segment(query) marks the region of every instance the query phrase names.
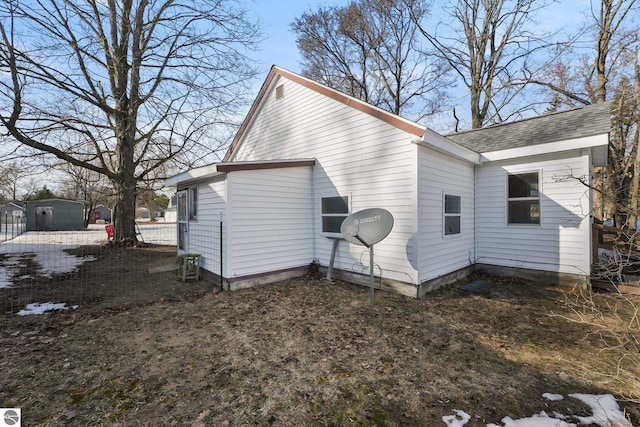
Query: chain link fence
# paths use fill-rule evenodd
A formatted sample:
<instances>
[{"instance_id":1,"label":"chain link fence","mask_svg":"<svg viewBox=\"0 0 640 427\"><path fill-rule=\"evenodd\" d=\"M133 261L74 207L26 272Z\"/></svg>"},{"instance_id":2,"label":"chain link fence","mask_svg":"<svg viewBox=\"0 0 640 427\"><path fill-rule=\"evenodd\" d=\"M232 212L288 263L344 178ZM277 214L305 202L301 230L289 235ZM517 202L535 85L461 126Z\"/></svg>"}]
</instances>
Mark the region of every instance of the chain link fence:
<instances>
[{"instance_id":1,"label":"chain link fence","mask_svg":"<svg viewBox=\"0 0 640 427\"><path fill-rule=\"evenodd\" d=\"M176 225L169 223L142 223L137 225L138 239L140 243L137 247L123 247L108 242L104 225L92 225L85 231L24 232L0 243L0 307L5 318L48 313L53 311L78 312L85 310L114 310L163 300L189 298L201 295L207 291L220 285L213 280L203 279L185 282L179 280L176 241ZM212 246L218 248L220 235L217 227L199 227L192 230L192 238L198 240L203 247ZM210 258L204 257L204 262L214 263Z\"/></svg>"}]
</instances>

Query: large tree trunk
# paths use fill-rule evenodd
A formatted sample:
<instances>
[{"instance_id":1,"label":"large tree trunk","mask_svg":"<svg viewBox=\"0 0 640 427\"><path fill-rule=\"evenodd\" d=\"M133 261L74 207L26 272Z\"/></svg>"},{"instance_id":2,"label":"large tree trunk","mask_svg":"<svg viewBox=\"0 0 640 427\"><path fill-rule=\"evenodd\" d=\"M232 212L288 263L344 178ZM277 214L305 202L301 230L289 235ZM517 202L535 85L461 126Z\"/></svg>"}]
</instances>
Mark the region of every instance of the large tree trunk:
<instances>
[{"instance_id":1,"label":"large tree trunk","mask_svg":"<svg viewBox=\"0 0 640 427\"><path fill-rule=\"evenodd\" d=\"M635 155L630 193L629 210L629 220L631 228L637 228L637 221L639 216L640 216L638 211L640 199L640 120L636 121L633 143L633 147L635 148ZM634 88L635 104L640 106L640 57L638 57L638 51L636 51L636 55L634 67Z\"/></svg>"},{"instance_id":2,"label":"large tree trunk","mask_svg":"<svg viewBox=\"0 0 640 427\"><path fill-rule=\"evenodd\" d=\"M137 241L135 226L136 200L136 182L133 176L127 177L120 175L117 181L112 181L116 190L116 202L114 207L113 218L115 228L114 241L122 243L135 245Z\"/></svg>"},{"instance_id":3,"label":"large tree trunk","mask_svg":"<svg viewBox=\"0 0 640 427\"><path fill-rule=\"evenodd\" d=\"M117 143L116 154L118 158L118 172L112 181L116 190L116 201L114 211L114 222L115 228L114 241L129 244L135 245L137 241L135 226L136 203L137 193L137 180L135 174L134 152L135 148L134 138L135 132L130 125L130 121L126 120L122 120L116 123L117 132L123 137Z\"/></svg>"}]
</instances>

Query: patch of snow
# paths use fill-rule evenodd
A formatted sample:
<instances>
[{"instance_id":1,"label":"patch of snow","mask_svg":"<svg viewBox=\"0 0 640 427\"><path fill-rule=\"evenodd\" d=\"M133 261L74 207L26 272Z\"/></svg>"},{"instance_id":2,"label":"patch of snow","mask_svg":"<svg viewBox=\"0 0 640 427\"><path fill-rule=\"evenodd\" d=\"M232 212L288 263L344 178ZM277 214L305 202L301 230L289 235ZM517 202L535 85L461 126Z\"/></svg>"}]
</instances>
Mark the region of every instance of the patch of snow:
<instances>
[{"instance_id":1,"label":"patch of snow","mask_svg":"<svg viewBox=\"0 0 640 427\"><path fill-rule=\"evenodd\" d=\"M455 415L451 415L443 416L442 420L447 426L452 427L462 427L471 419L470 415L461 410L455 410Z\"/></svg>"},{"instance_id":2,"label":"patch of snow","mask_svg":"<svg viewBox=\"0 0 640 427\"><path fill-rule=\"evenodd\" d=\"M10 256L0 260L0 289L4 288L8 288L14 286L14 279L17 274L19 274L21 267L24 267L24 264L22 260L22 256Z\"/></svg>"},{"instance_id":3,"label":"patch of snow","mask_svg":"<svg viewBox=\"0 0 640 427\"><path fill-rule=\"evenodd\" d=\"M585 417L573 416L580 424L568 422L569 417L554 411L554 417L549 417L545 411L531 417L518 419L513 419L507 416L501 420L502 424L487 424L486 427L576 427L579 425L596 425L600 427L633 427L629 420L627 420L614 397L609 394L600 395L580 394L570 394L569 396L577 399L588 405L592 409L593 415L589 417ZM472 417L462 410L456 410L455 415L443 416L442 421L449 427L463 427ZM545 393L541 396L549 400L555 401L562 400L563 396L559 394Z\"/></svg>"},{"instance_id":4,"label":"patch of snow","mask_svg":"<svg viewBox=\"0 0 640 427\"><path fill-rule=\"evenodd\" d=\"M501 426L497 424L487 424L487 427L576 427L576 424L570 423L554 418L549 417L543 410L541 413L530 417L515 420L509 417L506 417L501 420L504 426Z\"/></svg>"},{"instance_id":5,"label":"patch of snow","mask_svg":"<svg viewBox=\"0 0 640 427\"><path fill-rule=\"evenodd\" d=\"M543 393L542 396L544 398L551 401L557 401L562 400L565 398L563 396L559 394L547 393Z\"/></svg>"},{"instance_id":6,"label":"patch of snow","mask_svg":"<svg viewBox=\"0 0 640 427\"><path fill-rule=\"evenodd\" d=\"M26 308L16 313L16 315L22 316L31 315L38 315L43 314L49 311L62 310L68 310L66 303L58 303L48 302L46 303L35 303L27 304ZM79 307L75 305L70 308L75 310Z\"/></svg>"},{"instance_id":7,"label":"patch of snow","mask_svg":"<svg viewBox=\"0 0 640 427\"><path fill-rule=\"evenodd\" d=\"M94 256L79 257L69 254L67 250L74 249L84 245L91 245L105 241L107 237L104 225L96 224L83 231L27 232L0 244L0 254L9 254L3 260L0 256L0 289L14 286L17 281L29 278L29 276L23 276L17 277L22 266L24 257L29 257L40 266L38 273L43 276L50 277L54 274L61 274L73 272L83 263L97 260ZM168 224L154 223L137 227L141 238L147 243L171 245L176 245L176 224Z\"/></svg>"},{"instance_id":8,"label":"patch of snow","mask_svg":"<svg viewBox=\"0 0 640 427\"><path fill-rule=\"evenodd\" d=\"M617 402L613 396L609 394L599 395L581 394L577 393L568 395L577 399L592 407L593 415L589 417L583 417L575 416L581 423L586 425L595 424L601 427L632 427L631 423L626 419Z\"/></svg>"}]
</instances>

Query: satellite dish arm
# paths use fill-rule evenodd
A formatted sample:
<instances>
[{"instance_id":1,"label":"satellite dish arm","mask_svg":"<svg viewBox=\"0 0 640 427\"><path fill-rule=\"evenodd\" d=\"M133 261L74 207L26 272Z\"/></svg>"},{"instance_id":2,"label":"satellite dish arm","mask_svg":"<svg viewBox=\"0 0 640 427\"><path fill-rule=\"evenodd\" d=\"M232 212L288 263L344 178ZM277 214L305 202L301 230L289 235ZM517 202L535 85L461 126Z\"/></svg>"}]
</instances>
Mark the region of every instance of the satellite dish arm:
<instances>
[{"instance_id":1,"label":"satellite dish arm","mask_svg":"<svg viewBox=\"0 0 640 427\"><path fill-rule=\"evenodd\" d=\"M361 242L365 247L369 248L370 245L361 238L360 237L357 232L354 236L357 240Z\"/></svg>"}]
</instances>

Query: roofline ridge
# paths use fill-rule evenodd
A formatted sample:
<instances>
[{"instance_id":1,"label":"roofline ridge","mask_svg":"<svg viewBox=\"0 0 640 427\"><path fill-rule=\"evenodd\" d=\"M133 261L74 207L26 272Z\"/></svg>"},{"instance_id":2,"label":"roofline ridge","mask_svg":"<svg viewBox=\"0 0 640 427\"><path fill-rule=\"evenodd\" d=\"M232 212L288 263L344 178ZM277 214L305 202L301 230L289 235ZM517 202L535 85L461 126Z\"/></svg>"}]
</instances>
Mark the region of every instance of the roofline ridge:
<instances>
[{"instance_id":1,"label":"roofline ridge","mask_svg":"<svg viewBox=\"0 0 640 427\"><path fill-rule=\"evenodd\" d=\"M503 127L524 122L553 116L585 109L598 106L605 104L611 105L611 101L605 101L607 102L589 104L564 110L552 112L541 115L526 118L510 122L495 124L485 127L474 129L470 129L465 131L459 132L450 133L444 136L448 137L450 136L466 134L474 132L497 128L498 127Z\"/></svg>"}]
</instances>

